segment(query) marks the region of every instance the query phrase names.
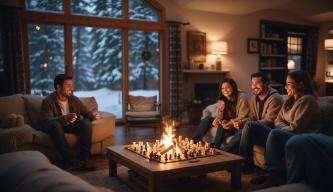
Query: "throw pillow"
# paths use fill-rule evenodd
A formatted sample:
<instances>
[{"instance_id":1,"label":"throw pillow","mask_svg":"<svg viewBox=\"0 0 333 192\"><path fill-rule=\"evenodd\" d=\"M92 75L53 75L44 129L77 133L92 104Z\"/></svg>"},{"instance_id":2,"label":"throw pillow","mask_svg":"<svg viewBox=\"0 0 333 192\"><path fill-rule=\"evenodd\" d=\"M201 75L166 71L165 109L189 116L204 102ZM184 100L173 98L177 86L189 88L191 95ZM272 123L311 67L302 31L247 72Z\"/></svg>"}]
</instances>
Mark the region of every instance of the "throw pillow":
<instances>
[{"instance_id":1,"label":"throw pillow","mask_svg":"<svg viewBox=\"0 0 333 192\"><path fill-rule=\"evenodd\" d=\"M157 100L157 96L146 97L142 96L135 96L129 95L129 99L130 111L140 112L149 111L155 111L155 104Z\"/></svg>"},{"instance_id":2,"label":"throw pillow","mask_svg":"<svg viewBox=\"0 0 333 192\"><path fill-rule=\"evenodd\" d=\"M29 119L32 127L36 129L40 129L42 126L41 107L44 97L40 96L26 95L22 96L25 106L27 113Z\"/></svg>"},{"instance_id":3,"label":"throw pillow","mask_svg":"<svg viewBox=\"0 0 333 192\"><path fill-rule=\"evenodd\" d=\"M19 126L23 126L24 124L24 118L23 116L19 114L12 113L7 115L6 115L1 124L1 128L5 128L3 129L10 128Z\"/></svg>"},{"instance_id":4,"label":"throw pillow","mask_svg":"<svg viewBox=\"0 0 333 192\"><path fill-rule=\"evenodd\" d=\"M320 118L321 122L322 129L321 131L328 134L333 134L333 118L332 120L333 112L333 103L329 103L324 101L318 101L319 113Z\"/></svg>"}]
</instances>

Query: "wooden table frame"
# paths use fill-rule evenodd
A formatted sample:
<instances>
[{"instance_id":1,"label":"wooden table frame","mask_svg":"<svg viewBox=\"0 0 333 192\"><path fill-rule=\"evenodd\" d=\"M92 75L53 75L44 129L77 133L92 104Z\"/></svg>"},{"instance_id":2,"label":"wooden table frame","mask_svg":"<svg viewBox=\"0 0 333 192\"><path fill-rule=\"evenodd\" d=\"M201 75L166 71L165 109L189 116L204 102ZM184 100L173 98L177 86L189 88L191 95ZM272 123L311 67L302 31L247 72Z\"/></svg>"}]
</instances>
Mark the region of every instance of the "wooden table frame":
<instances>
[{"instance_id":1,"label":"wooden table frame","mask_svg":"<svg viewBox=\"0 0 333 192\"><path fill-rule=\"evenodd\" d=\"M113 177L117 176L117 163L121 164L147 178L148 182L147 191L152 192L158 191L159 187L163 179L179 178L196 175L200 175L205 174L210 172L214 172L224 170L230 171L231 175L231 186L237 189L241 188L241 164L245 158L230 153L219 151L221 155L212 156L170 163L159 163L145 158L126 149L124 145L114 146L107 148L109 160L109 176Z\"/></svg>"}]
</instances>

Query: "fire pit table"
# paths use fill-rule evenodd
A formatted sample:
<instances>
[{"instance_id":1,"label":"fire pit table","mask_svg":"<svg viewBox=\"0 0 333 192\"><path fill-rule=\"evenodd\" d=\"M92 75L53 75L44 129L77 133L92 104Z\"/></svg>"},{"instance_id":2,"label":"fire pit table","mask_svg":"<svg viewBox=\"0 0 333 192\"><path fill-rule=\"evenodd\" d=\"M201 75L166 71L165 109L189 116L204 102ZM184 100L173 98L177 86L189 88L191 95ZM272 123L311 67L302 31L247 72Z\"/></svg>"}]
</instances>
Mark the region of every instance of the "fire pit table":
<instances>
[{"instance_id":1,"label":"fire pit table","mask_svg":"<svg viewBox=\"0 0 333 192\"><path fill-rule=\"evenodd\" d=\"M159 188L163 180L169 179L173 179L191 176L202 175L210 172L214 172L222 170L228 170L231 174L231 186L237 189L241 187L241 165L243 158L237 155L225 152L219 150L215 150L215 155L198 158L192 158L185 160L163 163L150 158L146 158L139 154L129 150L127 145L122 145L118 146L107 147L109 161L109 176L113 177L117 176L117 163L118 163L143 176L147 179L146 191L153 192L158 191Z\"/></svg>"}]
</instances>

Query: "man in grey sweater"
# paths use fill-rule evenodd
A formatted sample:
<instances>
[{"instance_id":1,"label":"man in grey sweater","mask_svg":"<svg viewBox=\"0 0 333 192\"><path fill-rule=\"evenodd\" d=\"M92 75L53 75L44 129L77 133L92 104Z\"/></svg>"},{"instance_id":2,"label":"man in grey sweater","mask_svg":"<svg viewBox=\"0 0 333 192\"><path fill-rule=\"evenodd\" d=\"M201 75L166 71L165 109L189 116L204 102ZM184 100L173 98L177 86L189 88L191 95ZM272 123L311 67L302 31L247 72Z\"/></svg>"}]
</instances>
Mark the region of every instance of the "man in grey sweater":
<instances>
[{"instance_id":1,"label":"man in grey sweater","mask_svg":"<svg viewBox=\"0 0 333 192\"><path fill-rule=\"evenodd\" d=\"M253 168L253 156L252 152L254 144L258 145L265 146L268 135L271 130L274 126L274 122L283 104L283 100L280 94L274 89L269 86L269 80L266 74L262 72L251 74L252 90L254 94L251 99L250 104L250 117L243 121L239 121L234 124L235 127L244 125L241 134L241 138L240 143L239 152L241 156L245 157L245 162L243 167L243 171L247 171Z\"/></svg>"}]
</instances>

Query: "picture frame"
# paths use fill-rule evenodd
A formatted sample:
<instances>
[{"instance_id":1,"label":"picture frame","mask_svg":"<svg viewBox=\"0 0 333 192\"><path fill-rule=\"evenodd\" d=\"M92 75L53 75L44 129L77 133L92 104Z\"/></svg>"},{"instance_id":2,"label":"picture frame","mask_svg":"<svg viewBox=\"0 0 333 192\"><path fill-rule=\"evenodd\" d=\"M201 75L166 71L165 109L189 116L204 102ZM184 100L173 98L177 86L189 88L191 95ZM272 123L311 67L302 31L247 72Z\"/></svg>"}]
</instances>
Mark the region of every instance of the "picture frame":
<instances>
[{"instance_id":1,"label":"picture frame","mask_svg":"<svg viewBox=\"0 0 333 192\"><path fill-rule=\"evenodd\" d=\"M251 38L250 37L247 41L247 52L250 53L259 53L259 43L260 43L259 39Z\"/></svg>"},{"instance_id":2,"label":"picture frame","mask_svg":"<svg viewBox=\"0 0 333 192\"><path fill-rule=\"evenodd\" d=\"M204 32L192 31L188 31L187 34L187 45L188 59L188 63L191 64L198 63L202 63L206 62L206 33Z\"/></svg>"}]
</instances>

